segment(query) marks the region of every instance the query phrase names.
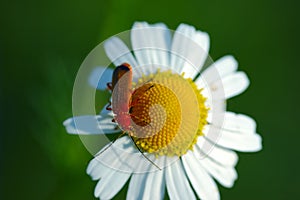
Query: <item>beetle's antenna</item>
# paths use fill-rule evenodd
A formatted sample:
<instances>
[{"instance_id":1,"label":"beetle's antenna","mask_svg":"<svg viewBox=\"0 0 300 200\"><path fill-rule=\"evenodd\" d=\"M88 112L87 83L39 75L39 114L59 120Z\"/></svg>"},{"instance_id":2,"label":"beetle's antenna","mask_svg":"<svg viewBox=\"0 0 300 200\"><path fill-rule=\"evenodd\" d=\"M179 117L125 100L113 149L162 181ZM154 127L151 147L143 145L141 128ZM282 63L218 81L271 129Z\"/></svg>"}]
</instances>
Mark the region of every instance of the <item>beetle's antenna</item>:
<instances>
[{"instance_id":1,"label":"beetle's antenna","mask_svg":"<svg viewBox=\"0 0 300 200\"><path fill-rule=\"evenodd\" d=\"M102 151L98 152L94 157L96 157L100 155L104 152L110 147L111 147L114 142L121 137L127 133L125 132L123 132L120 134L115 138L113 139L115 140L111 141L109 145L105 147Z\"/></svg>"},{"instance_id":2,"label":"beetle's antenna","mask_svg":"<svg viewBox=\"0 0 300 200\"><path fill-rule=\"evenodd\" d=\"M138 122L142 122L146 123L147 127L149 125L151 127L152 127L150 123L150 122L147 121L142 119L135 115L131 114L130 113L130 117L134 117L140 121L136 121ZM132 120L134 121L133 118ZM132 107L131 106L131 108L132 108Z\"/></svg>"},{"instance_id":3,"label":"beetle's antenna","mask_svg":"<svg viewBox=\"0 0 300 200\"><path fill-rule=\"evenodd\" d=\"M131 138L133 137L128 134L130 137L132 141L135 145L136 147L143 156L152 164L160 170L162 169L157 165L144 154L135 142L133 138Z\"/></svg>"}]
</instances>

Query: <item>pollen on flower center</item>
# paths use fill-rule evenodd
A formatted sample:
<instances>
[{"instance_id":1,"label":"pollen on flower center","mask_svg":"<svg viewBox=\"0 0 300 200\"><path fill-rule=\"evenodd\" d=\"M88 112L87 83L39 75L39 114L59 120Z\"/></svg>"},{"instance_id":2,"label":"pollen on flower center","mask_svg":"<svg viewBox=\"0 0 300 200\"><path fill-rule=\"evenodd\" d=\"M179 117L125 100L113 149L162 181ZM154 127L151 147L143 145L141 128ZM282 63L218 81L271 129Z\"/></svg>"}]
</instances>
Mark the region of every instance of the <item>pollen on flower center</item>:
<instances>
[{"instance_id":1,"label":"pollen on flower center","mask_svg":"<svg viewBox=\"0 0 300 200\"><path fill-rule=\"evenodd\" d=\"M206 123L207 113L208 109L204 106L205 99L201 94L201 90L198 89L194 82L190 79L186 79L182 76L178 74L174 74L169 71L165 72L158 72L156 74L141 78L136 85L131 97L129 113L132 121L132 125L130 133L138 147L144 151L144 152L153 153L157 155L180 156L192 149L197 140L197 137L203 134L202 131L203 127Z\"/></svg>"}]
</instances>

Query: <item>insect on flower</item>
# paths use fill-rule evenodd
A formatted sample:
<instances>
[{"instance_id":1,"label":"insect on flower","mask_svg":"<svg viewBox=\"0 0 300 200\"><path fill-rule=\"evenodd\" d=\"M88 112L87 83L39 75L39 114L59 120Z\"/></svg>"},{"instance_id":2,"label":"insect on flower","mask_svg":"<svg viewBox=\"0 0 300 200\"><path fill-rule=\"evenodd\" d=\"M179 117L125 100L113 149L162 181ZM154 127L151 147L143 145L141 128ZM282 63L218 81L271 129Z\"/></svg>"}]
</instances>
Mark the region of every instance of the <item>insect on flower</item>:
<instances>
[{"instance_id":1,"label":"insect on flower","mask_svg":"<svg viewBox=\"0 0 300 200\"><path fill-rule=\"evenodd\" d=\"M148 161L149 161L159 169L161 169L146 156L144 154L135 142L133 138L134 136L131 130L132 128L132 123L136 123L142 126L150 125L149 123L139 119L140 118L132 114L133 106L137 103L139 99L135 98L137 93L136 89L132 94L132 68L129 63L124 63L119 66L114 70L112 78L112 82L107 84L108 89L112 91L113 94L112 103L105 108L108 110L112 110L115 116L112 120L113 122L117 122L123 131L123 133L118 136L111 144L126 133L128 134L137 148ZM150 84L146 91L155 86ZM110 145L101 152L101 153L111 146Z\"/></svg>"},{"instance_id":2,"label":"insect on flower","mask_svg":"<svg viewBox=\"0 0 300 200\"><path fill-rule=\"evenodd\" d=\"M125 131L129 131L130 129L130 120L131 118L129 112L129 108L131 92L132 82L132 70L131 66L127 63L124 63L116 68L113 73L112 79L112 83L107 83L108 88L113 92L114 96L111 103L112 107L112 108L108 105L107 110L112 110L115 115L114 119L113 120L121 125L123 130Z\"/></svg>"}]
</instances>

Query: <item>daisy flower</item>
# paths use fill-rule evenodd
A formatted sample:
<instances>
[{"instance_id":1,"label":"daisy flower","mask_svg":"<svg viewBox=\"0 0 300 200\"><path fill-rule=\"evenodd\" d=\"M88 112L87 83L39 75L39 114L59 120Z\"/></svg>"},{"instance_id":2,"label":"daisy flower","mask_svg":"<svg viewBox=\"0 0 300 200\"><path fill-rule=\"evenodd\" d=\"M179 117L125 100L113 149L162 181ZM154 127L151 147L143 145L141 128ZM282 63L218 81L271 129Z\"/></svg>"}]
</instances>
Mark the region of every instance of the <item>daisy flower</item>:
<instances>
[{"instance_id":1,"label":"daisy flower","mask_svg":"<svg viewBox=\"0 0 300 200\"><path fill-rule=\"evenodd\" d=\"M238 160L238 156L235 151L248 152L258 152L262 147L261 137L256 132L256 124L253 119L245 115L226 111L226 100L243 92L249 86L249 81L245 73L237 70L238 64L233 56L224 56L204 69L204 63L208 60L209 40L208 34L197 30L193 27L185 24L179 25L175 32L170 31L165 24L160 23L151 25L145 22L135 22L130 32L130 44L126 44L118 37L112 37L105 41L103 46L107 56L116 67L122 65L114 72L109 68L96 68L89 78L89 82L102 91L114 76L118 81L113 82L112 98L112 110L108 109L109 104L97 115L76 116L68 119L64 122L67 132L71 134L110 134L124 132L115 142L109 143L98 152L88 166L87 172L93 179L98 181L93 195L101 199L112 199L128 181L127 199L164 199L166 189L170 199L219 199L220 196L216 181L225 187L231 188L237 178L235 167Z\"/></svg>"}]
</instances>

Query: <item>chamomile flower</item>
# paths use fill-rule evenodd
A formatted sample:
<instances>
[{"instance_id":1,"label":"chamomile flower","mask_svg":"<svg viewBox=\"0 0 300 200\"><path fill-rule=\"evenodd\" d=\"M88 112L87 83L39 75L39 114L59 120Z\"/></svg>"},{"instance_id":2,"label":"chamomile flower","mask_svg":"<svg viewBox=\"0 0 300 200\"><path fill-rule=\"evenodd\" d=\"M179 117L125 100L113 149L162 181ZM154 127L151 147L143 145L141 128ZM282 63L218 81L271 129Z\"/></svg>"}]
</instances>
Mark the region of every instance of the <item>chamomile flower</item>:
<instances>
[{"instance_id":1,"label":"chamomile flower","mask_svg":"<svg viewBox=\"0 0 300 200\"><path fill-rule=\"evenodd\" d=\"M105 53L116 67L128 62L132 67L133 85L130 91L123 85L119 85L117 92L112 91L112 97L117 103L113 104L112 111L107 110L105 106L99 115L76 116L66 120L64 124L68 133L75 134L110 134L124 131L128 133L117 139L113 144L109 143L102 149L88 165L87 172L93 179L98 181L94 194L101 199L112 199L129 181L127 199L163 199L165 195L165 187L170 199L220 199L220 194L215 181L228 188L232 187L237 177L235 166L239 158L234 151L249 152L256 152L262 148L261 138L256 132L256 124L253 119L245 115L226 111L226 100L243 92L249 86L249 81L245 73L237 70L238 64L233 56L224 56L203 70L203 66L208 57L209 43L209 37L207 33L196 30L191 26L182 23L173 34L163 23L150 25L144 22L136 22L130 32L130 44L126 44L118 37L109 38L104 44ZM113 71L109 69L99 68L94 70L89 79L90 83L103 90L111 79ZM116 101L122 92L130 94L129 104L125 104L126 115L131 117L130 129L116 115L119 104L124 106L122 99ZM99 82L99 75L103 77Z\"/></svg>"}]
</instances>

